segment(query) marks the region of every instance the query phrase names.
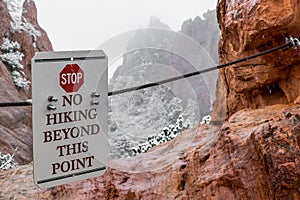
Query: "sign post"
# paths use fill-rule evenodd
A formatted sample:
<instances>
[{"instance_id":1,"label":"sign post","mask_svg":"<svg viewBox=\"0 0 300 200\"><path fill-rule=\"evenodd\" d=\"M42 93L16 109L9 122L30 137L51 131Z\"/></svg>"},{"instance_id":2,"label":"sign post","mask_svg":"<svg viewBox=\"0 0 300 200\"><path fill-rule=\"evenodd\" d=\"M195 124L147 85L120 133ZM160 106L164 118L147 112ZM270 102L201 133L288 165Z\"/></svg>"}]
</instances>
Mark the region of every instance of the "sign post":
<instances>
[{"instance_id":1,"label":"sign post","mask_svg":"<svg viewBox=\"0 0 300 200\"><path fill-rule=\"evenodd\" d=\"M107 167L109 148L107 136L107 128L108 84L107 57L103 51L97 50L95 51L57 52L45 52L37 53L32 60L32 99L33 103L32 112L34 172L34 182L41 188L48 188L72 182L90 178L102 175Z\"/></svg>"}]
</instances>

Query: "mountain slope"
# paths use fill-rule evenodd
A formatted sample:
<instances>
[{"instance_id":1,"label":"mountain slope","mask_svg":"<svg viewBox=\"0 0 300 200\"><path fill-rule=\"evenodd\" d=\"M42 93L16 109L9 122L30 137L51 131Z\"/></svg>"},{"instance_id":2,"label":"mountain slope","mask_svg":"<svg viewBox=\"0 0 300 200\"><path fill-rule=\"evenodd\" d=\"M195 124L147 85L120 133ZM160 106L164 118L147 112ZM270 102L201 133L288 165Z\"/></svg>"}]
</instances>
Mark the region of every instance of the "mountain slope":
<instances>
[{"instance_id":1,"label":"mountain slope","mask_svg":"<svg viewBox=\"0 0 300 200\"><path fill-rule=\"evenodd\" d=\"M0 61L0 102L20 102L31 98L30 82L31 78L31 59L37 51L52 51L52 46L46 33L37 23L37 12L34 2L30 0L22 1L8 1L0 1L0 26L2 31L0 31L0 42L1 46ZM11 108L0 108L0 135L0 152L14 154L17 162L21 164L31 162L32 160L32 141L31 118L31 109L23 107L13 107Z\"/></svg>"}]
</instances>

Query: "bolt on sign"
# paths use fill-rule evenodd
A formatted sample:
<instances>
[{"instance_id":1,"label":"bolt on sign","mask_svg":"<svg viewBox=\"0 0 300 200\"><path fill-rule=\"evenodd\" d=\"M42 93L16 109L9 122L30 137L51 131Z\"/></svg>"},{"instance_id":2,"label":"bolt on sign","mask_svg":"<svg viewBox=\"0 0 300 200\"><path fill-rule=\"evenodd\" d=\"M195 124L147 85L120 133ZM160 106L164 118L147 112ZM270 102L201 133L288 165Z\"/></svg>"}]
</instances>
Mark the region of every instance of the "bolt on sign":
<instances>
[{"instance_id":1,"label":"bolt on sign","mask_svg":"<svg viewBox=\"0 0 300 200\"><path fill-rule=\"evenodd\" d=\"M32 61L32 99L33 103L32 112L34 172L34 182L41 188L48 188L72 182L99 176L105 172L107 166L109 149L107 137L108 79L107 62L107 57L102 50L97 50L93 51L57 52L41 52L36 54Z\"/></svg>"}]
</instances>

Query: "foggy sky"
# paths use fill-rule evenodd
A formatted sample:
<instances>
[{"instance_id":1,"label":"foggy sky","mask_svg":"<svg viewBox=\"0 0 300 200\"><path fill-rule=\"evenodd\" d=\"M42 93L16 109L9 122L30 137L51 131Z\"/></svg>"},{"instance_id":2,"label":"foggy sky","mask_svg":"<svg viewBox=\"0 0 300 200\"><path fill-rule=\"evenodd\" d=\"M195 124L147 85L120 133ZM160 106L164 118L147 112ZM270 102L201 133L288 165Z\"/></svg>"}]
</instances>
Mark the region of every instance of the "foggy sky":
<instances>
[{"instance_id":1,"label":"foggy sky","mask_svg":"<svg viewBox=\"0 0 300 200\"><path fill-rule=\"evenodd\" d=\"M157 16L165 23L169 25L172 29L176 31L180 30L182 24L185 20L202 14L209 9L215 9L217 0L131 0L52 0L48 1L42 0L35 0L38 11L38 20L41 26L46 30L55 50L82 50L93 49L114 36L122 33L126 31L130 31L136 29L146 27L149 22L151 16Z\"/></svg>"}]
</instances>

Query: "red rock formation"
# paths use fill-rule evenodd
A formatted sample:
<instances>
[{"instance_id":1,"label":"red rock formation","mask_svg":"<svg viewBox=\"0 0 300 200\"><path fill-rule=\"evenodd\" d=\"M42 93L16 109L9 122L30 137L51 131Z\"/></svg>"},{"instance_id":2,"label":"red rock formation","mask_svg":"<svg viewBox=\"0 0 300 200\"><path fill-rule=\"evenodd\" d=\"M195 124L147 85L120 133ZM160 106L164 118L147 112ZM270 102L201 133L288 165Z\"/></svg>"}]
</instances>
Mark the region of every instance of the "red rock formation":
<instances>
[{"instance_id":1,"label":"red rock formation","mask_svg":"<svg viewBox=\"0 0 300 200\"><path fill-rule=\"evenodd\" d=\"M21 164L27 163L32 161L32 142L31 119L31 108L22 108L0 108L0 152L5 153L14 153L16 161ZM25 0L23 7L23 21L25 19L31 24L41 33L41 36L36 38L36 41L34 37L25 31L15 32L11 31L11 23L13 20L8 11L6 4L2 0L0 3L0 25L1 29L0 34L0 42L2 45L2 39L7 38L13 41L17 41L20 45L19 51L25 54L21 63L24 67L25 76L30 80L31 63L31 59L37 51L52 51L52 46L44 30L41 29L37 22L36 13L36 8L34 2ZM16 88L13 82L9 64L4 63L0 58L0 102L16 102L23 101L31 97L31 93L30 89L26 90ZM36 46L32 45L36 43Z\"/></svg>"},{"instance_id":2,"label":"red rock formation","mask_svg":"<svg viewBox=\"0 0 300 200\"><path fill-rule=\"evenodd\" d=\"M239 110L246 108L250 108L255 109L280 103L292 103L300 94L300 67L299 50L290 49L284 52L280 51L269 55L260 57L250 61L239 64L220 70L219 75L217 98L214 107L213 117L215 121L223 121ZM264 51L285 43L285 38L289 36L300 37L300 5L298 1L294 0L293 1L285 0L279 2L250 0L242 1L237 1L223 0L219 2L217 7L218 19L221 29L221 39L219 45L219 54L221 63L225 63Z\"/></svg>"},{"instance_id":3,"label":"red rock formation","mask_svg":"<svg viewBox=\"0 0 300 200\"><path fill-rule=\"evenodd\" d=\"M21 50L24 54L25 55L23 64L24 63L26 71L26 75L27 73L30 80L31 78L31 60L35 53L36 52L49 51L53 51L52 45L50 41L46 32L42 29L38 23L37 18L37 10L34 1L30 0L31 1L25 1L23 7L23 17L35 27L41 34L41 36L36 38L36 47L33 47L34 39L34 38L27 33L23 31L20 34L16 33L14 36L21 46Z\"/></svg>"},{"instance_id":4,"label":"red rock formation","mask_svg":"<svg viewBox=\"0 0 300 200\"><path fill-rule=\"evenodd\" d=\"M201 125L179 135L175 140L156 147L152 150L138 157L130 159L115 160L111 161L111 168L101 177L58 187L47 191L38 190L32 183L32 165L24 166L15 169L0 171L0 188L1 186L0 197L11 197L18 200L21 194L28 199L36 198L41 199L149 199L240 199L250 200L279 199L295 200L300 199L299 189L300 185L300 105L278 105L263 109L253 110L244 110L234 114L220 130L214 127Z\"/></svg>"},{"instance_id":5,"label":"red rock formation","mask_svg":"<svg viewBox=\"0 0 300 200\"><path fill-rule=\"evenodd\" d=\"M17 200L22 199L26 199L30 200L35 199L42 199L42 197L45 199L51 199L49 198L50 194L50 191L43 191L35 186L33 183L32 174L32 166L30 163L29 165L25 165L15 168L12 170L0 170L0 186L1 190L0 195L0 199L15 199Z\"/></svg>"},{"instance_id":6,"label":"red rock formation","mask_svg":"<svg viewBox=\"0 0 300 200\"><path fill-rule=\"evenodd\" d=\"M174 140L154 148L146 153L134 158L111 161L110 166L104 176L54 188L46 191L39 190L32 184L32 164L9 170L0 170L0 198L5 199L131 199L227 199L263 200L276 199L296 200L300 199L300 121L299 78L297 51L290 50L262 57L254 61L225 69L220 72L218 99L215 105L216 114L223 114L220 119L230 118L221 128L201 125L182 133ZM220 43L221 62L226 62L271 48L283 43L287 32L296 37L298 31L297 20L299 11L297 2L284 0L275 2L271 1L244 1L240 3L225 0L219 2L218 8L219 18L222 28L222 39ZM269 106L278 103L286 104ZM11 116L12 121L17 116ZM242 110L244 108L256 108ZM235 10L239 11L230 13Z\"/></svg>"}]
</instances>

